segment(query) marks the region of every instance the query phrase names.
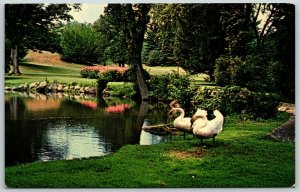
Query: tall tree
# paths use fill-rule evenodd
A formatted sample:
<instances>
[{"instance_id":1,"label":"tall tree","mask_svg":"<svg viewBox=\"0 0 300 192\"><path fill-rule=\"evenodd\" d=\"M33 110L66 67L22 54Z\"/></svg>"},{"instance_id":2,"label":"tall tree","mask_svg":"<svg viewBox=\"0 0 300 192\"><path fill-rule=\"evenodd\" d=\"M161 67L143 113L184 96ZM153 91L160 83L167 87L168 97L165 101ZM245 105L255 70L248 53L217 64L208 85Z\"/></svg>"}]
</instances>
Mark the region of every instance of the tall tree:
<instances>
[{"instance_id":1,"label":"tall tree","mask_svg":"<svg viewBox=\"0 0 300 192\"><path fill-rule=\"evenodd\" d=\"M99 45L104 52L103 54L104 58L102 62L106 63L106 60L111 59L114 63L118 63L120 67L124 67L126 62L127 64L130 60L130 56L127 49L127 44L125 36L123 33L122 29L120 27L113 24L113 20L111 15L101 15L98 20L96 20L93 26L95 29L99 34L101 38L101 44L99 44Z\"/></svg>"},{"instance_id":2,"label":"tall tree","mask_svg":"<svg viewBox=\"0 0 300 192\"><path fill-rule=\"evenodd\" d=\"M220 23L221 21L222 29L225 34L225 38L227 50L227 54L233 57L238 56L245 56L248 50L246 45L252 40L251 25L251 13L252 9L251 4L224 4L222 9Z\"/></svg>"},{"instance_id":3,"label":"tall tree","mask_svg":"<svg viewBox=\"0 0 300 192\"><path fill-rule=\"evenodd\" d=\"M151 20L148 26L147 37L146 42L150 45L156 45L154 49L150 52L149 57L153 55L160 58L156 62L161 65L174 65L177 61L174 56L173 49L174 51L174 43L176 35L176 30L179 18L180 18L180 11L183 4L156 4L152 6L150 12Z\"/></svg>"},{"instance_id":4,"label":"tall tree","mask_svg":"<svg viewBox=\"0 0 300 192\"><path fill-rule=\"evenodd\" d=\"M79 10L81 5L77 4L70 5L72 4L5 4L5 34L6 38L10 41L11 45L11 59L13 67L12 74L20 74L18 62L19 56L19 48L24 47L28 49L44 49L49 46L48 41L50 36L53 31L53 27L62 21L65 20L69 21L73 17L67 13L73 8Z\"/></svg>"},{"instance_id":5,"label":"tall tree","mask_svg":"<svg viewBox=\"0 0 300 192\"><path fill-rule=\"evenodd\" d=\"M99 59L102 55L103 49L98 45L101 44L101 37L91 25L89 24L80 23L76 22L71 22L73 23L69 23L62 28L61 39L60 43L62 51L62 58L67 61L68 61L90 65L98 63Z\"/></svg>"},{"instance_id":6,"label":"tall tree","mask_svg":"<svg viewBox=\"0 0 300 192\"><path fill-rule=\"evenodd\" d=\"M141 57L141 53L144 39L144 35L146 30L146 26L150 19L148 15L150 8L150 4L109 4L105 9L105 14L112 16L113 22L116 26L119 26L122 30L125 36L132 63L136 73L138 87L139 87L141 98L144 100L148 99L149 93L145 78L143 74L143 70Z\"/></svg>"},{"instance_id":7,"label":"tall tree","mask_svg":"<svg viewBox=\"0 0 300 192\"><path fill-rule=\"evenodd\" d=\"M224 51L224 42L221 29L220 21L221 7L219 4L183 4L181 9L176 30L176 37L174 45L174 52L179 61L184 68L192 73L200 73L198 72L207 73L212 79L212 75L214 70L214 65L215 59L219 57Z\"/></svg>"}]
</instances>

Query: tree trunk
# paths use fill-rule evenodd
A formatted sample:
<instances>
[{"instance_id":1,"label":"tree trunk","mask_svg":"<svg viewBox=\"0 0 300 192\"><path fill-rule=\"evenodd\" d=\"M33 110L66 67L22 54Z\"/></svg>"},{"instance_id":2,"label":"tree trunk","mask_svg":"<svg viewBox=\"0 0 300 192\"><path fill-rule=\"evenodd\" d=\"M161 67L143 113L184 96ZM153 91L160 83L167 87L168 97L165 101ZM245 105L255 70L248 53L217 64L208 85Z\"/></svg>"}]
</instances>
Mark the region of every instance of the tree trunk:
<instances>
[{"instance_id":1,"label":"tree trunk","mask_svg":"<svg viewBox=\"0 0 300 192\"><path fill-rule=\"evenodd\" d=\"M141 63L141 58L140 56L136 56L134 60L134 64L136 73L137 81L140 92L140 93L142 100L147 100L149 97L149 92L143 72L142 61Z\"/></svg>"},{"instance_id":2,"label":"tree trunk","mask_svg":"<svg viewBox=\"0 0 300 192\"><path fill-rule=\"evenodd\" d=\"M14 74L18 75L21 74L19 69L18 60L18 47L19 46L16 45L12 46L11 51L11 59L13 67L13 69L11 73Z\"/></svg>"}]
</instances>

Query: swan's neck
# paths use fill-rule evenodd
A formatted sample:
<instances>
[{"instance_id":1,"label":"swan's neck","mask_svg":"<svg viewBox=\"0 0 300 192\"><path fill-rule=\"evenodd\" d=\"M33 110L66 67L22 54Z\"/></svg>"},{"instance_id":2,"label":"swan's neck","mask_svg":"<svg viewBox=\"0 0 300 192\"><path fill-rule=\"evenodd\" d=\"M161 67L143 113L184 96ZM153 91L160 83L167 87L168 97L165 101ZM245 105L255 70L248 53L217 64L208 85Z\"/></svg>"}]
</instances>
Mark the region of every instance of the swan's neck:
<instances>
[{"instance_id":1,"label":"swan's neck","mask_svg":"<svg viewBox=\"0 0 300 192\"><path fill-rule=\"evenodd\" d=\"M185 113L183 109L181 108L175 108L173 109L180 112L180 115L176 118L180 119L183 119L185 115Z\"/></svg>"}]
</instances>

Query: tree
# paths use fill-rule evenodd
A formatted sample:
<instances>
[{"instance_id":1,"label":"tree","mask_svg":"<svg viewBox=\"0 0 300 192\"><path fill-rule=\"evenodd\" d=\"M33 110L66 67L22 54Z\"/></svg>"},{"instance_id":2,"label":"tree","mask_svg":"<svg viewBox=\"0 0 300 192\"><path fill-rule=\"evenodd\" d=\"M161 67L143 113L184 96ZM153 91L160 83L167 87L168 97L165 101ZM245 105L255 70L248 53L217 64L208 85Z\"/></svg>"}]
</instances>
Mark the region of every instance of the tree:
<instances>
[{"instance_id":1,"label":"tree","mask_svg":"<svg viewBox=\"0 0 300 192\"><path fill-rule=\"evenodd\" d=\"M141 53L144 39L144 35L146 30L146 26L149 21L148 13L150 9L150 4L109 4L105 9L105 14L110 15L112 18L114 26L119 26L122 30L125 37L128 48L129 54L130 52L131 61L135 70L137 78L137 83L139 88L140 94L142 99L145 100L149 98L149 93L145 78L143 74L143 70L141 57Z\"/></svg>"},{"instance_id":2,"label":"tree","mask_svg":"<svg viewBox=\"0 0 300 192\"><path fill-rule=\"evenodd\" d=\"M73 17L67 13L73 8L79 10L81 5L77 4L69 5L71 4L5 4L5 34L6 38L10 41L11 45L11 60L13 67L12 74L20 74L19 65L18 66L19 51L20 47L28 49L40 49L47 50L49 39L53 32L52 28L63 20L69 21Z\"/></svg>"},{"instance_id":3,"label":"tree","mask_svg":"<svg viewBox=\"0 0 300 192\"><path fill-rule=\"evenodd\" d=\"M177 61L176 60L173 53L174 47L174 43L176 35L176 30L178 18L180 17L178 14L181 8L182 4L156 4L151 7L150 13L151 19L147 27L147 36L145 42L146 42L145 51L145 57L147 60L148 65L175 65Z\"/></svg>"},{"instance_id":4,"label":"tree","mask_svg":"<svg viewBox=\"0 0 300 192\"><path fill-rule=\"evenodd\" d=\"M198 72L206 73L212 78L214 67L215 60L224 52L224 44L223 35L219 21L220 21L221 11L221 5L217 4L185 4L181 6L180 13L180 17L177 21L176 33L174 47L174 53L177 58L182 66L187 70L192 73L200 73Z\"/></svg>"},{"instance_id":5,"label":"tree","mask_svg":"<svg viewBox=\"0 0 300 192\"><path fill-rule=\"evenodd\" d=\"M150 12L151 17L151 21L148 25L147 37L146 41L151 46L151 39L153 44L158 46L151 50L148 56L153 62L152 55L157 55L162 59L154 60L156 62L162 62L173 61L173 64L177 63L186 70L192 73L207 73L211 78L214 71L214 65L215 59L219 57L224 51L225 42L223 39L224 34L221 28L220 20L222 8L222 4L160 4L153 6Z\"/></svg>"},{"instance_id":6,"label":"tree","mask_svg":"<svg viewBox=\"0 0 300 192\"><path fill-rule=\"evenodd\" d=\"M101 38L92 26L88 24L84 24L76 22L67 24L63 27L62 31L60 44L62 49L62 58L65 60L77 63L81 63L91 65L99 62L99 58L103 55L100 53L104 52L99 45L101 42Z\"/></svg>"},{"instance_id":7,"label":"tree","mask_svg":"<svg viewBox=\"0 0 300 192\"><path fill-rule=\"evenodd\" d=\"M99 19L95 22L93 26L97 32L98 32L102 39L101 40L101 47L104 51L104 56L106 60L111 59L114 63L118 63L120 67L124 67L126 62L127 64L130 60L130 56L127 50L127 44L126 39L121 28L113 24L113 20L110 15L101 15Z\"/></svg>"}]
</instances>

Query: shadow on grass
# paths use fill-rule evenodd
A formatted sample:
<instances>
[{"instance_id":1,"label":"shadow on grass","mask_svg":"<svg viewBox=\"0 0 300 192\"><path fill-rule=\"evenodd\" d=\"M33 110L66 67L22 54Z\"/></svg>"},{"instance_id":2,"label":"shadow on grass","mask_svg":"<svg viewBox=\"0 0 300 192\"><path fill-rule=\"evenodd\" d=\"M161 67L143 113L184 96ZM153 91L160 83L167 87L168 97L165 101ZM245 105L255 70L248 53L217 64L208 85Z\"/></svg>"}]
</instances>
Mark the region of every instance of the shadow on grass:
<instances>
[{"instance_id":1,"label":"shadow on grass","mask_svg":"<svg viewBox=\"0 0 300 192\"><path fill-rule=\"evenodd\" d=\"M73 73L77 70L72 69L68 69L64 67L51 66L47 66L38 64L28 63L22 62L24 63L20 63L20 66L26 67L30 68L31 71L42 71L46 73L64 74L71 73Z\"/></svg>"}]
</instances>

